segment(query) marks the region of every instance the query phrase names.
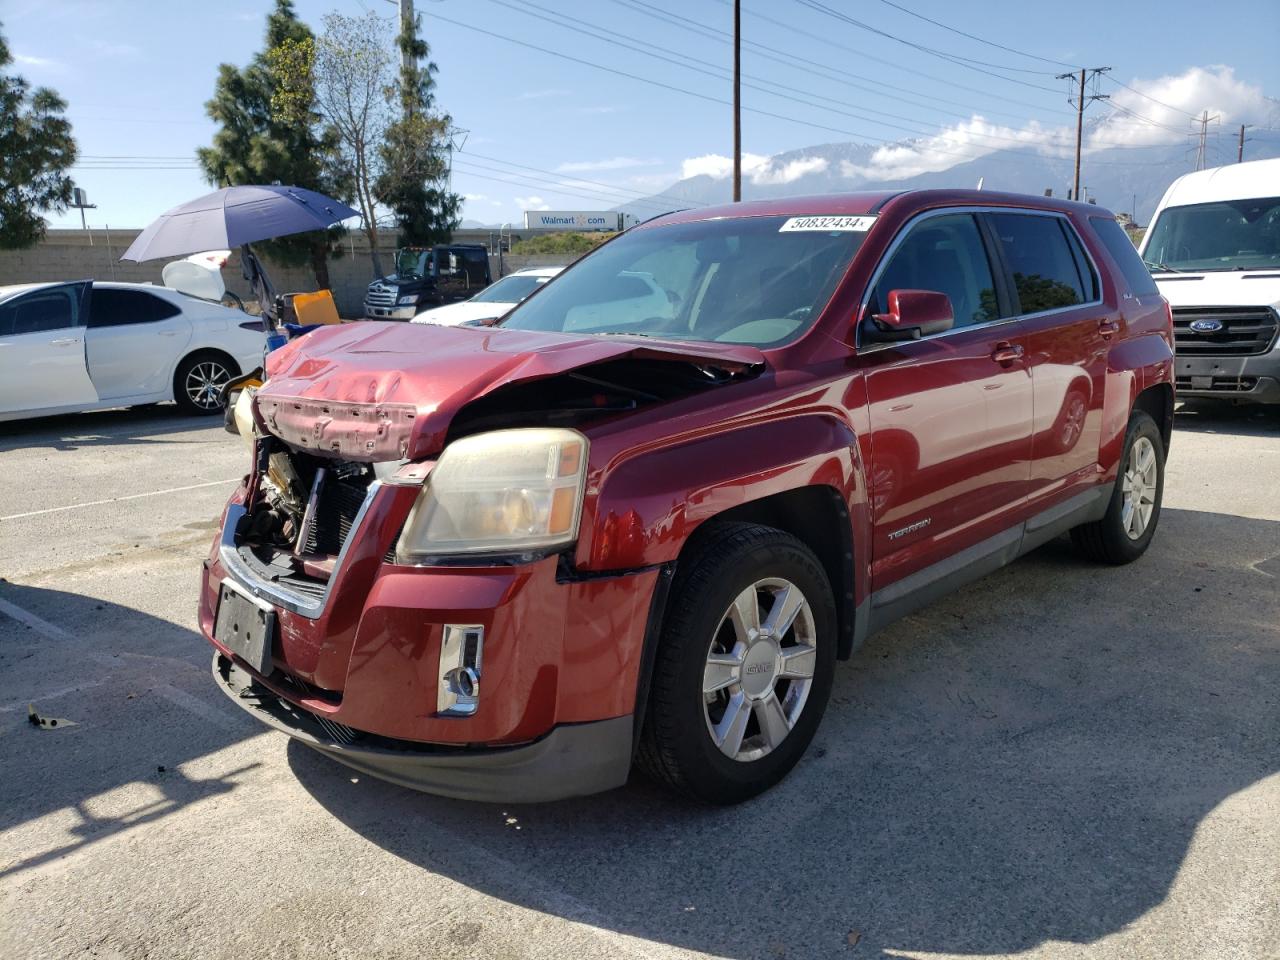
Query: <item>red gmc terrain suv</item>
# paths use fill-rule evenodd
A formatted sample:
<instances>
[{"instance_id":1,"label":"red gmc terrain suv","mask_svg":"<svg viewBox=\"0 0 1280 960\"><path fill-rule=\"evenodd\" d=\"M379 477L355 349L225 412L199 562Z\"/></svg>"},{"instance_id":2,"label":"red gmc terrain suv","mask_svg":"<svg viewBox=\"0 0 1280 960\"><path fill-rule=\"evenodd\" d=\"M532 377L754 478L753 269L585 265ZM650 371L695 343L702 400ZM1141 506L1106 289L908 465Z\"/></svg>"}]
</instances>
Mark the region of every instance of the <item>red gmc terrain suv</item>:
<instances>
[{"instance_id":1,"label":"red gmc terrain suv","mask_svg":"<svg viewBox=\"0 0 1280 960\"><path fill-rule=\"evenodd\" d=\"M871 632L1067 531L1089 559L1122 564L1142 555L1157 528L1174 399L1171 313L1113 216L1094 206L989 192L923 191L802 198L679 212L633 228L595 250L489 328L361 323L317 330L270 356L267 381L251 400L253 467L227 506L220 536L205 564L199 613L218 686L265 723L358 770L428 792L485 800L546 801L624 784L634 763L684 793L713 802L739 802L777 783L802 756L822 717L836 668Z\"/></svg>"}]
</instances>

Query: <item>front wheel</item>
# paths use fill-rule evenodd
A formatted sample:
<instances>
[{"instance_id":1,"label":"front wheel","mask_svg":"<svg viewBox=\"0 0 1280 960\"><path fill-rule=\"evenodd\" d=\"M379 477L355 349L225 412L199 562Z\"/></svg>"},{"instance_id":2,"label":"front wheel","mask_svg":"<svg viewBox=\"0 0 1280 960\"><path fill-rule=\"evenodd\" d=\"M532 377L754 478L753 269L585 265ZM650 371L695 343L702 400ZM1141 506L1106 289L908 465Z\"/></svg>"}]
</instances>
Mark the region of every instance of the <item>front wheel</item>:
<instances>
[{"instance_id":1,"label":"front wheel","mask_svg":"<svg viewBox=\"0 0 1280 960\"><path fill-rule=\"evenodd\" d=\"M1144 411L1134 411L1126 434L1123 458L1107 512L1101 520L1076 527L1071 532L1073 542L1089 559L1112 564L1125 564L1137 559L1146 551L1155 533L1161 509L1165 462L1163 438L1153 419Z\"/></svg>"},{"instance_id":2,"label":"front wheel","mask_svg":"<svg viewBox=\"0 0 1280 960\"><path fill-rule=\"evenodd\" d=\"M712 803L736 803L757 795L782 779L803 755L818 726L830 692L835 663L836 615L830 584L815 554L794 536L756 524L721 524L706 533L681 561L656 658L648 710L637 759L644 771L677 790Z\"/></svg>"}]
</instances>

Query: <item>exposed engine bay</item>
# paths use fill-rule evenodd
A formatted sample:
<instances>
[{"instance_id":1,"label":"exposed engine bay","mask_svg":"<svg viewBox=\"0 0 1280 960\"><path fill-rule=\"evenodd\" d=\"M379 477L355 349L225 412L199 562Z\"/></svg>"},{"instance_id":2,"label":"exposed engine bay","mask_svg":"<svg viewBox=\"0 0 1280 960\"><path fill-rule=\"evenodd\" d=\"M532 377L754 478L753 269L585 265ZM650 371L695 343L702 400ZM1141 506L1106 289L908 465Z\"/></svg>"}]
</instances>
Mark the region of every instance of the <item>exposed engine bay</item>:
<instances>
[{"instance_id":1,"label":"exposed engine bay","mask_svg":"<svg viewBox=\"0 0 1280 960\"><path fill-rule=\"evenodd\" d=\"M243 555L250 554L272 579L327 581L334 565L378 472L373 464L334 460L292 450L275 438L261 437L258 446L258 468L253 498L236 531L236 544Z\"/></svg>"}]
</instances>

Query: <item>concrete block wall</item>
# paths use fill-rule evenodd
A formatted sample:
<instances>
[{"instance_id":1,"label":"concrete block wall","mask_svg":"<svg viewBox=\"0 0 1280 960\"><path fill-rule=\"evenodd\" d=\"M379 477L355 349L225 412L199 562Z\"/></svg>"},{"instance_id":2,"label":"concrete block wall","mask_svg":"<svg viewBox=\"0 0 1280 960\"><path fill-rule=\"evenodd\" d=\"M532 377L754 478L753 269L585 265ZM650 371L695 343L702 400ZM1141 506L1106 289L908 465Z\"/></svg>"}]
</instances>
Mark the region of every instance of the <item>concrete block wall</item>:
<instances>
[{"instance_id":1,"label":"concrete block wall","mask_svg":"<svg viewBox=\"0 0 1280 960\"><path fill-rule=\"evenodd\" d=\"M109 281L160 283L165 260L140 264L118 260L140 232L139 230L50 230L44 242L28 250L0 251L0 286L19 283L91 279ZM366 239L351 234L343 243L343 255L329 262L330 281L339 312L343 317L354 318L362 315L364 291L374 277ZM270 276L278 292L303 292L317 289L311 267L285 267L264 258ZM502 259L502 272L509 273L526 266L549 266L566 264L570 258L555 255L515 256L507 254ZM242 275L237 251L222 272L226 288L247 300L251 295ZM391 272L394 266L394 249L379 247L384 271ZM491 274L496 280L500 273L498 256L490 256ZM459 235L458 242L475 242Z\"/></svg>"}]
</instances>

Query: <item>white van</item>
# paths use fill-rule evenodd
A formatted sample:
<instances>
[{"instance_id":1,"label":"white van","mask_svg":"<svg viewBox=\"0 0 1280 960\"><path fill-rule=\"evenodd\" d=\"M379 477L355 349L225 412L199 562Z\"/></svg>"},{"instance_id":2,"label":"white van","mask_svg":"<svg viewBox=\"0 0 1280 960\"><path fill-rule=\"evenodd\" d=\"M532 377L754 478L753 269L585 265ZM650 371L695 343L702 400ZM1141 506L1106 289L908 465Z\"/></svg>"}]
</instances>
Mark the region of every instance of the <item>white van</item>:
<instances>
[{"instance_id":1,"label":"white van","mask_svg":"<svg viewBox=\"0 0 1280 960\"><path fill-rule=\"evenodd\" d=\"M1166 192L1139 249L1162 293L1172 305L1176 343L1176 386L1179 396L1218 398L1280 405L1280 159L1269 159L1204 170L1179 177Z\"/></svg>"}]
</instances>

